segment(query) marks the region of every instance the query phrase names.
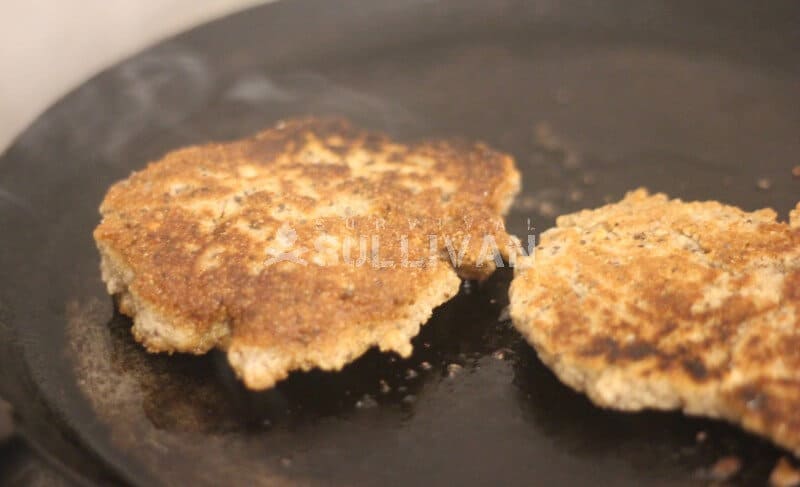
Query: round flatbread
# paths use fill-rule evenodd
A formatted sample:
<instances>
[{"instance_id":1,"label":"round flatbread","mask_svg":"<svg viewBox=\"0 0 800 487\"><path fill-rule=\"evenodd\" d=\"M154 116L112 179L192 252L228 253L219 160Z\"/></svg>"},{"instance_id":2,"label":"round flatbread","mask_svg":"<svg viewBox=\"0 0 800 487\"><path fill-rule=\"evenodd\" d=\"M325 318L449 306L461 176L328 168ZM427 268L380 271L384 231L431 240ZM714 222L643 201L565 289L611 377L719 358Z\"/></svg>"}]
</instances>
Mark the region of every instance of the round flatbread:
<instances>
[{"instance_id":1,"label":"round flatbread","mask_svg":"<svg viewBox=\"0 0 800 487\"><path fill-rule=\"evenodd\" d=\"M511 241L501 219L519 188L519 175L510 157L477 143L438 140L403 145L385 136L356 129L341 120L304 119L284 122L249 139L223 144L212 144L176 150L112 187L101 205L102 221L93 233L102 257L102 273L110 293L117 297L120 311L134 318L133 335L151 351L204 353L215 346L226 350L231 365L249 389L265 389L286 377L291 370L318 368L336 371L374 346L409 356L412 339L436 307L458 293L460 277L483 279L493 272L496 262L485 251L486 236L504 253Z\"/></svg>"},{"instance_id":2,"label":"round flatbread","mask_svg":"<svg viewBox=\"0 0 800 487\"><path fill-rule=\"evenodd\" d=\"M536 251L517 271L510 290L510 311L514 324L564 383L586 394L599 406L629 411L645 409L682 410L688 414L724 418L800 454L800 304L800 228L776 221L776 213L770 209L748 212L716 202L685 202L641 189L630 193L621 202L557 218L557 227L543 233Z\"/></svg>"}]
</instances>

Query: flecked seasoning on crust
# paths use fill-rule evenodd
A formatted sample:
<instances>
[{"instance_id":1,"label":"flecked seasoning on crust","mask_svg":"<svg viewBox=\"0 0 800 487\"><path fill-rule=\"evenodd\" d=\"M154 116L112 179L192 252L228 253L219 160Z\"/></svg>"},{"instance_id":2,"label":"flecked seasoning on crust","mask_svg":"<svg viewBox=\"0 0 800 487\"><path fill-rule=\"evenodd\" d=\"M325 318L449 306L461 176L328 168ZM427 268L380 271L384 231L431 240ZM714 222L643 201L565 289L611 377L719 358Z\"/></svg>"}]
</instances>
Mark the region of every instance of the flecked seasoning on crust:
<instances>
[{"instance_id":1,"label":"flecked seasoning on crust","mask_svg":"<svg viewBox=\"0 0 800 487\"><path fill-rule=\"evenodd\" d=\"M250 389L263 389L286 377L291 370L318 368L335 371L374 346L408 356L412 339L434 308L457 294L461 277L483 279L494 271L495 261L485 257L487 236L508 256L511 240L501 221L519 187L519 175L511 158L480 143L437 140L404 145L379 134L359 130L340 120L301 119L282 123L253 137L231 143L202 145L174 151L111 188L101 206L102 222L93 233L102 257L101 269L109 292L117 297L120 311L134 318L133 334L149 351L204 353L215 346L226 350L232 367Z\"/></svg>"},{"instance_id":2,"label":"flecked seasoning on crust","mask_svg":"<svg viewBox=\"0 0 800 487\"><path fill-rule=\"evenodd\" d=\"M770 209L748 212L716 202L685 202L641 189L630 193L618 203L557 218L557 227L544 233L534 255L526 266L518 267L510 292L512 318L515 325L565 384L586 393L599 406L631 411L648 408L682 410L688 414L728 419L800 455L800 238L795 212L792 226L776 221L776 213Z\"/></svg>"}]
</instances>

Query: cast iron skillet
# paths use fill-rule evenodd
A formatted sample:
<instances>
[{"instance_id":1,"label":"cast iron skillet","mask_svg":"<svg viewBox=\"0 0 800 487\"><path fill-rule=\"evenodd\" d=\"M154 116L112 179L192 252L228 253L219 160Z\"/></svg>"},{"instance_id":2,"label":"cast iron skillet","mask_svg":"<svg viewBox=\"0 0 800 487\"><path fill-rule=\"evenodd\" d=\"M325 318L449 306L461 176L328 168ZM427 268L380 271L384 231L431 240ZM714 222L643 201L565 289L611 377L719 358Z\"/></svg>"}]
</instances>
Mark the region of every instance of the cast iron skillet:
<instances>
[{"instance_id":1,"label":"cast iron skillet","mask_svg":"<svg viewBox=\"0 0 800 487\"><path fill-rule=\"evenodd\" d=\"M555 215L604 203L640 185L688 199L715 199L752 209L771 205L783 215L800 198L800 187L789 175L800 151L797 58L800 19L797 2L668 2L649 0L593 2L443 1L291 0L245 12L200 28L156 46L104 72L63 99L38 120L0 160L0 331L16 339L3 341L3 394L14 400L25 436L87 482L150 485L289 483L351 485L461 484L560 484L679 485L708 483L707 468L722 456L737 455L744 464L734 483L762 483L781 451L726 424L663 413L621 414L599 410L560 384L510 326L503 312L511 273L506 269L482 285L466 284L457 298L440 308L415 341L415 355L406 361L372 351L340 373L297 373L272 391L256 394L242 389L219 354L198 357L146 355L129 337L129 320L116 314L101 284L91 232L98 221L97 207L108 185L171 149L193 143L243 137L288 115L336 114L403 139L454 135L480 139L515 155L524 176L524 193L507 221L511 230L524 238L552 226Z\"/></svg>"}]
</instances>

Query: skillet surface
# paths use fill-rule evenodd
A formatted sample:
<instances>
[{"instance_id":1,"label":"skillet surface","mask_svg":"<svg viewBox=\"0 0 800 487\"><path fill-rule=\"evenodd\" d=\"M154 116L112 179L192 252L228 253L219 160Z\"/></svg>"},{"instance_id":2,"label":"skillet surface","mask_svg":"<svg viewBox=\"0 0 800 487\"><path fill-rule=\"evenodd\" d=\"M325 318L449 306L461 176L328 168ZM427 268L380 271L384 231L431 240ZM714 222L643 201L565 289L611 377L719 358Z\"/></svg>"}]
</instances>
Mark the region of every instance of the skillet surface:
<instances>
[{"instance_id":1,"label":"skillet surface","mask_svg":"<svg viewBox=\"0 0 800 487\"><path fill-rule=\"evenodd\" d=\"M197 357L147 355L129 336L130 321L116 314L101 284L91 231L98 221L97 207L108 185L171 149L188 144L244 136L289 115L338 114L402 138L458 136L481 139L515 155L524 176L524 192L506 222L521 237L548 229L557 214L598 205L640 185L688 199L716 199L751 209L772 205L783 217L800 196L800 184L790 174L800 152L799 73L793 50L800 42L798 4L704 3L646 1L564 2L398 1L394 2L295 0L259 8L210 24L141 53L89 81L42 116L0 160L0 335L14 334L15 342L3 342L3 393L15 401L27 436L92 482L105 483L114 478L79 459L97 456L123 481L140 485L299 483L349 485L461 484L668 485L707 484L709 466L724 455L738 455L744 464L734 483L763 483L781 451L726 424L662 413L626 415L599 410L560 384L510 326L503 312L511 272L504 270L482 285L466 284L458 297L440 308L415 341L415 355L406 361L372 351L339 374L298 373L272 391L255 394L241 388L218 353Z\"/></svg>"}]
</instances>

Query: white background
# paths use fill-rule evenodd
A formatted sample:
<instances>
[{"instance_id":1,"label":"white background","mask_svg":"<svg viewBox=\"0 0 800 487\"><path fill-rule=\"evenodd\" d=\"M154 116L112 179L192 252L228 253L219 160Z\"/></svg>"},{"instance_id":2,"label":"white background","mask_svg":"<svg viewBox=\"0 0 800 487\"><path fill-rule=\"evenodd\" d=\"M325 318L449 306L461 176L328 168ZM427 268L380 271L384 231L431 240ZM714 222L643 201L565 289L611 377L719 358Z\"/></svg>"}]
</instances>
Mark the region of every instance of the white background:
<instances>
[{"instance_id":1,"label":"white background","mask_svg":"<svg viewBox=\"0 0 800 487\"><path fill-rule=\"evenodd\" d=\"M41 113L60 97L99 71L159 40L203 22L268 0L4 0L0 16L0 152Z\"/></svg>"}]
</instances>

